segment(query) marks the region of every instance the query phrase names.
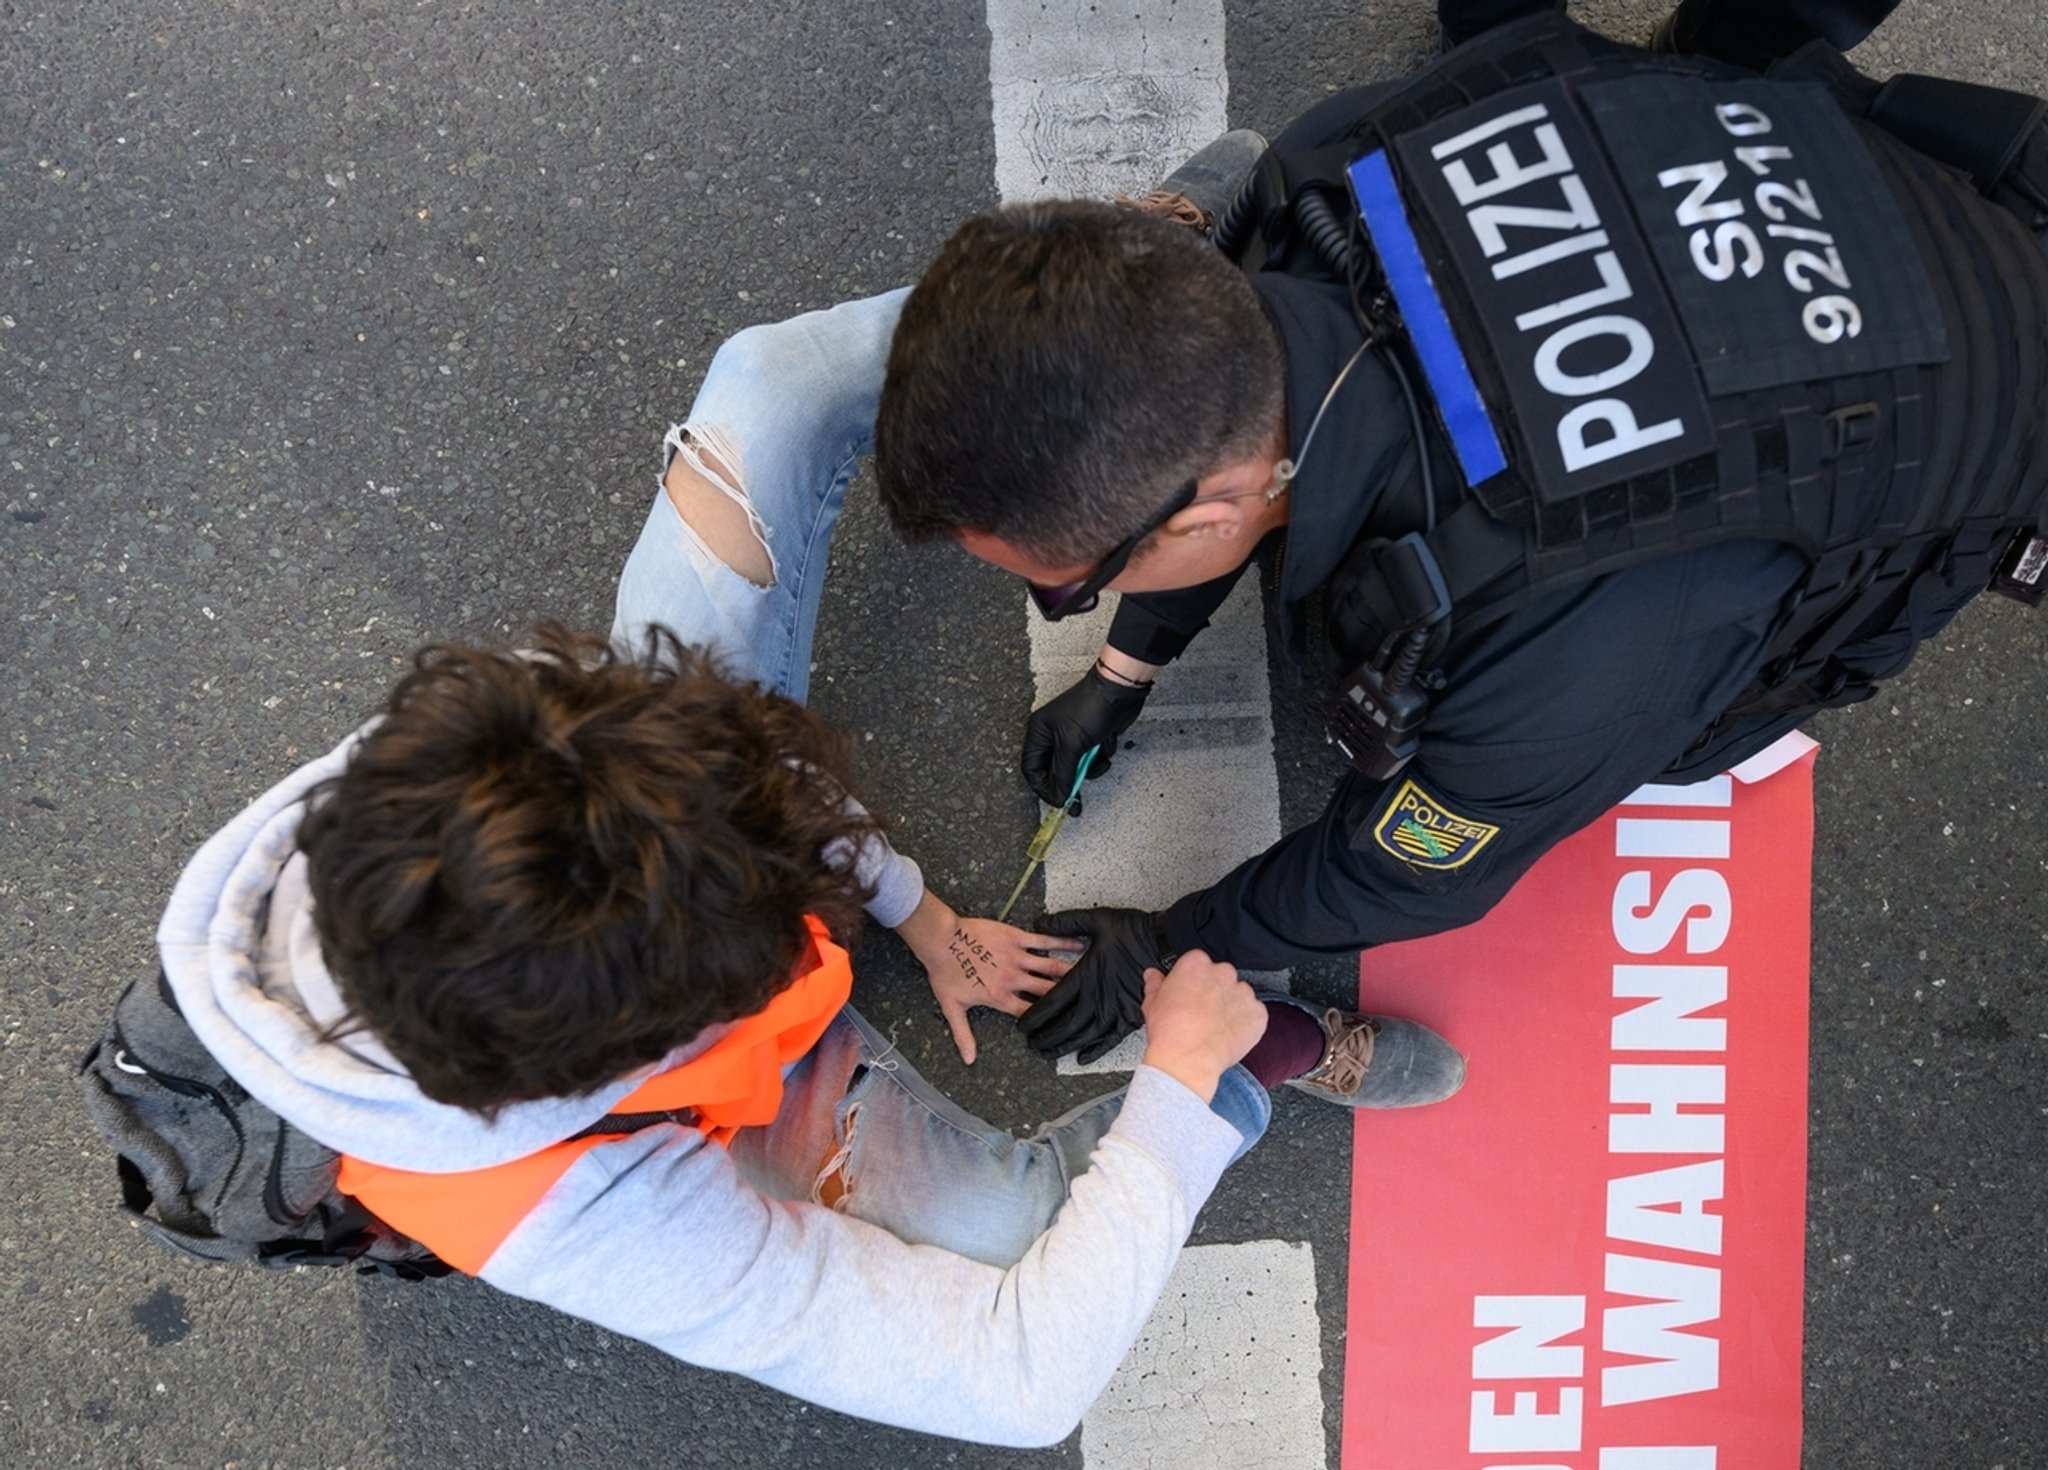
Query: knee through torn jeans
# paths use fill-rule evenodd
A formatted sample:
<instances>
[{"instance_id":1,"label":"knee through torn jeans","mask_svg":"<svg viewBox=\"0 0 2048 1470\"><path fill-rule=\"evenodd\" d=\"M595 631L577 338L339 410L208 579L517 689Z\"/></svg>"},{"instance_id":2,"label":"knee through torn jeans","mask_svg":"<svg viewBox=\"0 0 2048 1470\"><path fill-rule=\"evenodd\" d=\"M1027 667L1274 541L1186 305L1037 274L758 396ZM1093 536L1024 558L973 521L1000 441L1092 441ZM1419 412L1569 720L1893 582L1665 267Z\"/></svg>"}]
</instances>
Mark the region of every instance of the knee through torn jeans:
<instances>
[{"instance_id":1,"label":"knee through torn jeans","mask_svg":"<svg viewBox=\"0 0 2048 1470\"><path fill-rule=\"evenodd\" d=\"M768 580L763 586L715 555L658 483L649 517L620 577L612 635L614 642L638 648L649 624L666 624L687 642L715 649L731 672L802 702L807 695L812 638L832 534L861 456L872 448L874 421L889 345L907 288L739 332L719 349L687 418L665 438L664 476L676 454L746 509L748 527L767 552Z\"/></svg>"},{"instance_id":2,"label":"knee through torn jeans","mask_svg":"<svg viewBox=\"0 0 2048 1470\"><path fill-rule=\"evenodd\" d=\"M815 1047L786 1074L783 1106L772 1124L743 1130L731 1142L732 1160L753 1187L776 1198L812 1200L873 1224L910 1243L934 1245L1002 1268L1014 1264L1050 1225L1122 1105L1122 1089L1086 1101L1023 1139L969 1114L928 1082L853 1007L847 1006ZM1261 1137L1272 1116L1270 1094L1240 1065L1222 1075L1210 1107L1242 1135L1238 1158Z\"/></svg>"}]
</instances>

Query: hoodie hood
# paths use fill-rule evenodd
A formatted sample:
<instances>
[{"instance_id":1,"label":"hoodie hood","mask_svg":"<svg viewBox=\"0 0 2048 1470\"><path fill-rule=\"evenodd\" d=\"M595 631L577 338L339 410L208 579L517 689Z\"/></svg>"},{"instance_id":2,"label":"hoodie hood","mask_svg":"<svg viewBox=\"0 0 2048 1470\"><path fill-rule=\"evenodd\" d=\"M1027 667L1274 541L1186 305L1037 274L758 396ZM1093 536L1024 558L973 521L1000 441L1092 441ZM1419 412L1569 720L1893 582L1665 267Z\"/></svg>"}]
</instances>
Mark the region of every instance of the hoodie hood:
<instances>
[{"instance_id":1,"label":"hoodie hood","mask_svg":"<svg viewBox=\"0 0 2048 1470\"><path fill-rule=\"evenodd\" d=\"M575 1134L607 1113L639 1084L632 1076L588 1096L507 1105L494 1120L426 1098L400 1064L365 1031L327 1042L320 1035L347 1010L315 937L305 859L295 845L308 791L342 769L360 731L327 755L298 770L249 806L201 848L179 878L157 934L163 967L183 1016L204 1045L253 1096L325 1145L374 1164L422 1172L449 1172L490 1167L528 1154ZM703 1035L668 1059L678 1062L711 1042Z\"/></svg>"}]
</instances>

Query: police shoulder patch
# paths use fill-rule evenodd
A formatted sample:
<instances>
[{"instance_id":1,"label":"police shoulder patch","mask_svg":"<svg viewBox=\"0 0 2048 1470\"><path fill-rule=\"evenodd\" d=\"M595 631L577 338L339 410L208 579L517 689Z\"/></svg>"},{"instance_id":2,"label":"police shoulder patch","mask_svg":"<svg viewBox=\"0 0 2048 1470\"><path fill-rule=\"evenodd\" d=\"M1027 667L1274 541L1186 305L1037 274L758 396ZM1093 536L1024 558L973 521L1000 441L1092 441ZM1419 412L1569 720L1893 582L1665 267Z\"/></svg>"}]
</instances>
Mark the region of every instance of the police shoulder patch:
<instances>
[{"instance_id":1,"label":"police shoulder patch","mask_svg":"<svg viewBox=\"0 0 2048 1470\"><path fill-rule=\"evenodd\" d=\"M1423 790L1414 780L1403 780L1373 829L1374 839L1381 848L1410 866L1432 870L1453 870L1469 862L1500 832L1500 827L1461 816Z\"/></svg>"}]
</instances>

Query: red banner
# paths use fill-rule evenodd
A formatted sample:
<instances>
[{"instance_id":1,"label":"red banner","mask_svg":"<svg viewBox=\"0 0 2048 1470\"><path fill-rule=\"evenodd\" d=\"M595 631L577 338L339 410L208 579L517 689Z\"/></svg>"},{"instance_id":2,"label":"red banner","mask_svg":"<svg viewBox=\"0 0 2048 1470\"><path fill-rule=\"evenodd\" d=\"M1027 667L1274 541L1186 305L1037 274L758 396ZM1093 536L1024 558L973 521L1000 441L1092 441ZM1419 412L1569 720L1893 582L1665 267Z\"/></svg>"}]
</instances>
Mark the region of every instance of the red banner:
<instances>
[{"instance_id":1,"label":"red banner","mask_svg":"<svg viewBox=\"0 0 2048 1470\"><path fill-rule=\"evenodd\" d=\"M1365 955L1360 989L1364 1009L1420 1019L1453 1040L1470 1058L1467 1086L1450 1102L1398 1116L1361 1113L1356 1121L1343 1470L1797 1470L1800 1458L1812 772L1811 754L1752 785L1726 776L1691 787L1649 787L1547 856L1481 924Z\"/></svg>"}]
</instances>

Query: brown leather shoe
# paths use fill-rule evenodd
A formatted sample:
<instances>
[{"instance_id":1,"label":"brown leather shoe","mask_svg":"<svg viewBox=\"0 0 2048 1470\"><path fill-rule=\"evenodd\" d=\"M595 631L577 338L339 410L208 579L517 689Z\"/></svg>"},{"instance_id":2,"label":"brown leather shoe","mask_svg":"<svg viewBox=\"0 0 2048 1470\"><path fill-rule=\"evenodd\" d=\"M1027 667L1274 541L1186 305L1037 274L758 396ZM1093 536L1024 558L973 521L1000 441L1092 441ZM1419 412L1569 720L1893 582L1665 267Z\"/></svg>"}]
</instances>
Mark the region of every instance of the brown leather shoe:
<instances>
[{"instance_id":1,"label":"brown leather shoe","mask_svg":"<svg viewBox=\"0 0 2048 1470\"><path fill-rule=\"evenodd\" d=\"M1395 1108L1420 1106L1444 1100L1460 1090L1466 1075L1465 1058L1443 1038L1419 1023L1329 1008L1319 1010L1282 993L1259 992L1268 1003L1287 1004L1317 1017L1325 1036L1324 1056L1314 1069L1283 1084L1341 1106L1357 1108Z\"/></svg>"}]
</instances>

